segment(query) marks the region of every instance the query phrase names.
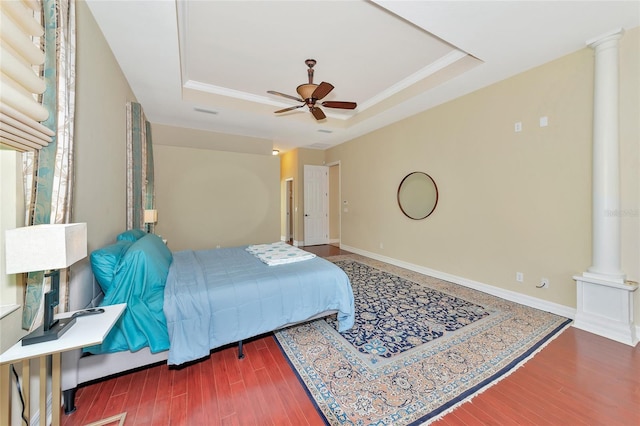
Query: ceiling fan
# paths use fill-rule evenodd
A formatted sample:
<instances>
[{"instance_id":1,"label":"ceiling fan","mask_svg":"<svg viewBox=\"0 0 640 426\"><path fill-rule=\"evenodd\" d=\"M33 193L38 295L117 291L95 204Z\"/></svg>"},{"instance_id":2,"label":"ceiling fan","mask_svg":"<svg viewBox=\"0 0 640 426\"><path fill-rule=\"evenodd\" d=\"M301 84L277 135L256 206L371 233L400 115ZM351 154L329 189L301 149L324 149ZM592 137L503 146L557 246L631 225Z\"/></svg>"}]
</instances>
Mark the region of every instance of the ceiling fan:
<instances>
[{"instance_id":1,"label":"ceiling fan","mask_svg":"<svg viewBox=\"0 0 640 426\"><path fill-rule=\"evenodd\" d=\"M318 85L313 83L313 76L314 72L313 68L316 63L315 59L308 59L304 62L308 67L308 84L302 84L298 86L296 90L299 96L297 97L270 90L268 93L280 96L303 103L299 105L275 111L275 113L280 113L289 111L300 108L306 105L317 120L321 120L327 118L324 113L315 103L326 96L333 90L334 86L326 82L322 82ZM321 104L323 107L343 109L354 109L358 106L355 102L335 101L326 101Z\"/></svg>"}]
</instances>

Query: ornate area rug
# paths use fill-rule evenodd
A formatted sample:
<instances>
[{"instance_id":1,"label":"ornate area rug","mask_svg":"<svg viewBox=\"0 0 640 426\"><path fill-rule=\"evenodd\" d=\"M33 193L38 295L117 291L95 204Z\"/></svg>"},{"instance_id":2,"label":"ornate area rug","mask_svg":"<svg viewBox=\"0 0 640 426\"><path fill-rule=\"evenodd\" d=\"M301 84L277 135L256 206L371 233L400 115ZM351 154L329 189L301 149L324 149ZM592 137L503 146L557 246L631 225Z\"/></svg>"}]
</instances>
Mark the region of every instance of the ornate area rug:
<instances>
[{"instance_id":1,"label":"ornate area rug","mask_svg":"<svg viewBox=\"0 0 640 426\"><path fill-rule=\"evenodd\" d=\"M570 323L569 319L512 302L468 288L357 255L348 255L329 258L348 274L353 288L356 310L356 322L353 329L338 334L334 318L323 319L278 331L274 334L281 348L329 425L408 425L429 423L503 378L524 362Z\"/></svg>"}]
</instances>

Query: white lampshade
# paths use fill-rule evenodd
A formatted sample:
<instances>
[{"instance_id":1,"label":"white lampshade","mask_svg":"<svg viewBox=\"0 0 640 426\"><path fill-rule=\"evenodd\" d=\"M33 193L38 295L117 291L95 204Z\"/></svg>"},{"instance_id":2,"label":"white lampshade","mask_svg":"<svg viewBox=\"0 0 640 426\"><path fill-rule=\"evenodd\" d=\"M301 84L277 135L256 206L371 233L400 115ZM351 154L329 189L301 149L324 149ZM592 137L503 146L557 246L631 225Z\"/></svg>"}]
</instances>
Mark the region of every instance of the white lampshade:
<instances>
[{"instance_id":1,"label":"white lampshade","mask_svg":"<svg viewBox=\"0 0 640 426\"><path fill-rule=\"evenodd\" d=\"M86 223L75 223L71 224L44 224L6 230L5 237L6 274L12 274L26 272L52 270L66 268L87 256L87 228Z\"/></svg>"},{"instance_id":2,"label":"white lampshade","mask_svg":"<svg viewBox=\"0 0 640 426\"><path fill-rule=\"evenodd\" d=\"M156 223L157 221L158 215L157 210L153 209L149 210L144 210L144 215L143 220L144 218L144 223Z\"/></svg>"}]
</instances>

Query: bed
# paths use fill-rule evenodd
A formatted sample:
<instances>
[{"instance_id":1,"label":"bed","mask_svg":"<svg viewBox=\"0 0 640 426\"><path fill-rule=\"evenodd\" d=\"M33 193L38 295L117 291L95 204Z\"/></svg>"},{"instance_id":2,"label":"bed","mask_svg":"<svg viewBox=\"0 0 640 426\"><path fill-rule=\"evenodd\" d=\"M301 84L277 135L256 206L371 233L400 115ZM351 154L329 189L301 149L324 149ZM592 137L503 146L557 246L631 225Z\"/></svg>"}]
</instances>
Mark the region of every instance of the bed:
<instances>
[{"instance_id":1,"label":"bed","mask_svg":"<svg viewBox=\"0 0 640 426\"><path fill-rule=\"evenodd\" d=\"M62 358L65 413L74 411L75 388L81 384L140 367L160 362L175 365L196 361L209 355L211 350L238 342L241 356L242 341L281 328L329 315L336 314L340 332L351 328L354 321L354 302L350 283L345 273L331 262L288 246L292 254L273 255L274 251L285 251L283 243L195 251L189 250L171 253L158 236L134 230L120 234L116 242L91 254L91 269L104 296L98 305L127 303L127 308L112 331L101 345L84 349L82 354L72 353Z\"/></svg>"}]
</instances>

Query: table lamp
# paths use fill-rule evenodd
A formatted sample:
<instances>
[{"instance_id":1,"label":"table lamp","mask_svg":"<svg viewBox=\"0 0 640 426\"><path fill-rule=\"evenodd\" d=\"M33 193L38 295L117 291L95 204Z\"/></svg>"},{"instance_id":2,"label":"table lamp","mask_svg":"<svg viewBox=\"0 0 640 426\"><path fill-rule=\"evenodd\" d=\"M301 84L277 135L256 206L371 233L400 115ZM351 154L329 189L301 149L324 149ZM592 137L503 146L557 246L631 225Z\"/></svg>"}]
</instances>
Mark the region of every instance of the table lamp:
<instances>
[{"instance_id":1,"label":"table lamp","mask_svg":"<svg viewBox=\"0 0 640 426\"><path fill-rule=\"evenodd\" d=\"M75 322L75 318L59 320L54 319L54 308L59 304L59 269L68 267L87 256L87 228L86 223L73 223L71 224L44 224L6 230L5 235L5 265L7 274L13 274L40 271L46 271L45 277L50 277L51 281L50 289L44 296L44 307L43 324L21 340L23 346L57 339L70 329Z\"/></svg>"},{"instance_id":2,"label":"table lamp","mask_svg":"<svg viewBox=\"0 0 640 426\"><path fill-rule=\"evenodd\" d=\"M146 226L146 233L150 233L154 224L157 223L158 215L158 214L157 210L153 209L145 209L143 215L143 220Z\"/></svg>"}]
</instances>

